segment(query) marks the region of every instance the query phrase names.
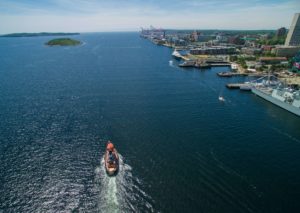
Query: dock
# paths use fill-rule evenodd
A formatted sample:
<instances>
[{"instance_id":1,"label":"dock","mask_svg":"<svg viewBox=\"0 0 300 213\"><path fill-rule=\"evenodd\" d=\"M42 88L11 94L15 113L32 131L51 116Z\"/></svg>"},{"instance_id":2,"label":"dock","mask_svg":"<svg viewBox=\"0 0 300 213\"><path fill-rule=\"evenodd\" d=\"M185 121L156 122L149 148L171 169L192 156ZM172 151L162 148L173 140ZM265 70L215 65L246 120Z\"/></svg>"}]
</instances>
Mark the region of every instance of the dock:
<instances>
[{"instance_id":1,"label":"dock","mask_svg":"<svg viewBox=\"0 0 300 213\"><path fill-rule=\"evenodd\" d=\"M241 76L248 76L248 74L247 73L243 73L231 72L218 72L217 75L221 77L226 77Z\"/></svg>"},{"instance_id":2,"label":"dock","mask_svg":"<svg viewBox=\"0 0 300 213\"><path fill-rule=\"evenodd\" d=\"M230 84L226 84L226 87L230 89L239 89L240 87L246 85L243 83L228 83Z\"/></svg>"},{"instance_id":3,"label":"dock","mask_svg":"<svg viewBox=\"0 0 300 213\"><path fill-rule=\"evenodd\" d=\"M249 73L248 76L253 77L262 77L267 75L264 73Z\"/></svg>"},{"instance_id":4,"label":"dock","mask_svg":"<svg viewBox=\"0 0 300 213\"><path fill-rule=\"evenodd\" d=\"M231 64L227 63L207 63L214 67L225 66L231 66Z\"/></svg>"}]
</instances>

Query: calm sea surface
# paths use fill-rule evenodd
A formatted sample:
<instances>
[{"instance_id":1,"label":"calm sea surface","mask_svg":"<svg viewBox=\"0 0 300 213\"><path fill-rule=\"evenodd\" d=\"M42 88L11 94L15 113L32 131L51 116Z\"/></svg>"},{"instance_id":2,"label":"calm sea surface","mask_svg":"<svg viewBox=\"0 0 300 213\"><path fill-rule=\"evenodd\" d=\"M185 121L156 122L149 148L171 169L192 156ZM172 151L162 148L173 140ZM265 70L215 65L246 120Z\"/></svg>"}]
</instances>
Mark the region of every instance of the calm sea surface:
<instances>
[{"instance_id":1,"label":"calm sea surface","mask_svg":"<svg viewBox=\"0 0 300 213\"><path fill-rule=\"evenodd\" d=\"M13 38L0 38L0 204L0 212L188 212L300 212L300 118L277 107L250 93L224 89L225 83L243 81L243 78L224 79L216 77L216 72L224 71L229 68L216 68L204 70L177 68L177 61L171 58L171 49L157 46L139 37L137 33L97 33L74 36L85 43L80 47L48 47L43 44L53 37ZM119 176L110 178L106 176L102 160L107 139L113 140L122 157ZM219 103L218 98L220 93L226 98L226 103Z\"/></svg>"}]
</instances>

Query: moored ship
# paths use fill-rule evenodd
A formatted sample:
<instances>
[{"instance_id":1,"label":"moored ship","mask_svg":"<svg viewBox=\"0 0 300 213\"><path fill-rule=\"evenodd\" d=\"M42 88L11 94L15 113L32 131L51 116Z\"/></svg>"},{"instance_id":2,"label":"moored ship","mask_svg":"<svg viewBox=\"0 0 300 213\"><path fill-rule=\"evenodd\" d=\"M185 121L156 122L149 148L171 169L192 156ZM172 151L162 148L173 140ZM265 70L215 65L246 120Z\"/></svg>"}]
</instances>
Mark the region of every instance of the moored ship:
<instances>
[{"instance_id":1,"label":"moored ship","mask_svg":"<svg viewBox=\"0 0 300 213\"><path fill-rule=\"evenodd\" d=\"M172 54L173 57L177 59L181 59L182 57L183 56L179 53L180 52L175 49Z\"/></svg>"},{"instance_id":2,"label":"moored ship","mask_svg":"<svg viewBox=\"0 0 300 213\"><path fill-rule=\"evenodd\" d=\"M253 93L266 100L290 112L298 116L300 116L300 91L295 89L284 87L281 84L277 85L271 85L269 80L269 84L267 80L267 82L252 87L251 90Z\"/></svg>"}]
</instances>

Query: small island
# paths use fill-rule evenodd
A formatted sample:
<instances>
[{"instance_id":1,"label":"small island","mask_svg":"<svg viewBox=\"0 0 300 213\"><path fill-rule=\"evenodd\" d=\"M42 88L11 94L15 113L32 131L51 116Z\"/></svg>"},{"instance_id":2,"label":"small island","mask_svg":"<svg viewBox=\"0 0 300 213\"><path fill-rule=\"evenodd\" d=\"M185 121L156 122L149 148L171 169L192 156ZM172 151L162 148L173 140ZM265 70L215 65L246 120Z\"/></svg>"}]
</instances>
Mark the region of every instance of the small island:
<instances>
[{"instance_id":1,"label":"small island","mask_svg":"<svg viewBox=\"0 0 300 213\"><path fill-rule=\"evenodd\" d=\"M80 45L81 43L80 41L68 38L56 38L58 39L53 39L47 42L46 45L51 46L57 45L58 46L73 46Z\"/></svg>"}]
</instances>

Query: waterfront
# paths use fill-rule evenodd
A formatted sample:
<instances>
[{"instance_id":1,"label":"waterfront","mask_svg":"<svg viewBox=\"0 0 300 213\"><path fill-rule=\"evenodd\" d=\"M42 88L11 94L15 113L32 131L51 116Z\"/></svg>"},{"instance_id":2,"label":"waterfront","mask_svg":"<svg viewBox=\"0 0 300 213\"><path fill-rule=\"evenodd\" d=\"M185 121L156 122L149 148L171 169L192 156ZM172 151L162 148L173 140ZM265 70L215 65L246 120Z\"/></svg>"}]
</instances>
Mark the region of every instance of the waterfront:
<instances>
[{"instance_id":1,"label":"waterfront","mask_svg":"<svg viewBox=\"0 0 300 213\"><path fill-rule=\"evenodd\" d=\"M0 153L1 185L0 212L35 212L55 211L106 212L110 211L145 212L296 212L300 209L299 155L300 151L300 119L250 93L228 90L223 87L233 79L218 78L216 73L230 68L218 67L206 70L178 68L176 61L171 57L172 49L154 45L139 37L138 33L102 33L73 36L85 44L77 47L48 47L43 44L50 38L0 38L0 119ZM107 178L103 172L101 162L105 145L109 138L115 143L122 157L122 168L118 178ZM220 103L217 98L221 93L226 99L226 103ZM241 82L244 78L238 77L233 80Z\"/></svg>"},{"instance_id":2,"label":"waterfront","mask_svg":"<svg viewBox=\"0 0 300 213\"><path fill-rule=\"evenodd\" d=\"M289 32L289 36L286 35L287 31L284 27L279 28L276 32L269 30L253 31L200 30L194 30L193 32L189 30L180 30L176 32L173 30L166 30L150 26L150 28L142 28L140 34L141 37L149 40L157 45L162 45L171 48L175 48L172 54L176 59L185 60L178 66L185 67L192 67L201 68L215 66L231 66L233 71L243 75L254 75L259 76L266 75L270 71L276 75L281 81L285 81L290 86L299 86L299 74L300 46L297 46L298 40L296 39L293 44L290 44L290 39L292 35L296 38L297 31L294 30L295 24L292 24ZM293 23L299 18L299 13L295 13ZM285 42L285 46L279 45Z\"/></svg>"}]
</instances>

